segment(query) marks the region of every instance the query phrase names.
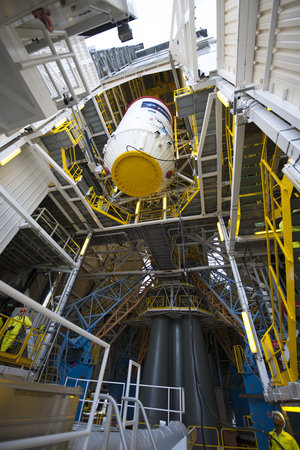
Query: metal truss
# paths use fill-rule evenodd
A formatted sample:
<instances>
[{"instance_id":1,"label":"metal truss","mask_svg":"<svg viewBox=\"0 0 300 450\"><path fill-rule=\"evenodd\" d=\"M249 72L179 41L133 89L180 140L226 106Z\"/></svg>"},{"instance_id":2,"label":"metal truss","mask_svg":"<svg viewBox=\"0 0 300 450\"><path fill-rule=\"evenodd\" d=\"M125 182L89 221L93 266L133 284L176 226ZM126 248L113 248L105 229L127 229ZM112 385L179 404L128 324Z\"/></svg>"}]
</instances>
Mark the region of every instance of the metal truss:
<instances>
[{"instance_id":1,"label":"metal truss","mask_svg":"<svg viewBox=\"0 0 300 450\"><path fill-rule=\"evenodd\" d=\"M150 289L152 288L153 278L149 277L144 277L136 284L134 289L132 289L130 294L126 296L123 302L119 302L119 306L115 309L111 315L105 322L101 328L96 334L97 337L104 337L110 341L109 335L116 326L117 325L122 326L122 321L128 316L130 312L134 310L137 306L145 297Z\"/></svg>"},{"instance_id":2,"label":"metal truss","mask_svg":"<svg viewBox=\"0 0 300 450\"><path fill-rule=\"evenodd\" d=\"M76 324L87 330L92 331L106 315L112 311L116 306L126 298L142 284L146 276L143 276L138 279L123 278L103 287L87 296L74 302L65 310L64 317L72 321L72 323Z\"/></svg>"},{"instance_id":3,"label":"metal truss","mask_svg":"<svg viewBox=\"0 0 300 450\"><path fill-rule=\"evenodd\" d=\"M239 305L239 300L236 294L234 296L234 281L226 276L220 276L220 271L213 271L207 275L196 273L191 273L191 277L195 285L202 291L203 295L212 306L214 309L216 314L228 325L233 326L240 335L244 336L240 315L241 309Z\"/></svg>"}]
</instances>

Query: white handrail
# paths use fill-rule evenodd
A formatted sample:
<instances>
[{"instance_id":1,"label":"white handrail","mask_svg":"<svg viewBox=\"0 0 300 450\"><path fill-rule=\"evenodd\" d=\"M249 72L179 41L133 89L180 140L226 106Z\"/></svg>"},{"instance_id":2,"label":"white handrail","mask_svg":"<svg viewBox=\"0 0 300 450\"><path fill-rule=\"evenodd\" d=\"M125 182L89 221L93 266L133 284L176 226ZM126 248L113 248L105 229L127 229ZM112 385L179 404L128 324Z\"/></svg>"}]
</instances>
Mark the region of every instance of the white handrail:
<instances>
[{"instance_id":1,"label":"white handrail","mask_svg":"<svg viewBox=\"0 0 300 450\"><path fill-rule=\"evenodd\" d=\"M157 450L150 427L150 425L144 408L143 405L140 400L134 397L122 397L123 402L124 401L131 402L135 402L141 410L144 418L151 442L154 449L155 450ZM133 442L133 444L132 448L136 448L136 442ZM135 440L137 436L138 435L135 435Z\"/></svg>"},{"instance_id":2,"label":"white handrail","mask_svg":"<svg viewBox=\"0 0 300 450\"><path fill-rule=\"evenodd\" d=\"M179 416L179 420L182 421L182 416L185 412L185 406L184 387L163 386L146 384L139 384L139 388L150 388L167 389L169 393L173 391L178 391L179 399L179 409L171 409L169 404L167 408L158 408L151 406L145 406L144 404L144 409L147 410L159 411L168 413L168 417L170 417L170 413L174 413ZM67 376L65 382L65 386L72 386L76 387L78 383L85 383L90 386L90 383L96 383L98 380L87 379L83 379ZM125 382L120 382L103 380L102 384L109 385L118 385L122 388L122 392L121 397L125 397ZM92 403L93 400L89 400L84 397L78 401L84 405L86 403ZM124 402L118 404L120 410L120 415L123 416L122 408L124 407ZM135 383L130 383L130 387L135 387L138 385ZM83 408L82 406L78 421L80 421ZM127 408L134 408L134 405L127 405ZM74 384L70 384L71 380L75 382Z\"/></svg>"}]
</instances>

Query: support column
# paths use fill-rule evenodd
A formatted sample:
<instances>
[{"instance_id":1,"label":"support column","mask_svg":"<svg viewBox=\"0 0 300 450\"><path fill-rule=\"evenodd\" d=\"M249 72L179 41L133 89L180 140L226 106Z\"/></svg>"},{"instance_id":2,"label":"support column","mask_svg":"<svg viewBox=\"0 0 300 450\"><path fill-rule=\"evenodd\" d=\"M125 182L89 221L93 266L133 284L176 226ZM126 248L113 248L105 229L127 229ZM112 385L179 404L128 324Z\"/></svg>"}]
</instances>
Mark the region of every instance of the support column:
<instances>
[{"instance_id":1,"label":"support column","mask_svg":"<svg viewBox=\"0 0 300 450\"><path fill-rule=\"evenodd\" d=\"M212 427L217 426L217 415L215 395L209 368L207 353L204 341L200 322L198 318L187 316L182 319L183 335L183 345L184 379L186 410L184 422L187 426L192 424Z\"/></svg>"},{"instance_id":2,"label":"support column","mask_svg":"<svg viewBox=\"0 0 300 450\"><path fill-rule=\"evenodd\" d=\"M55 312L58 316L62 316L64 308L69 298L76 280L77 278L87 251L88 245L92 236L92 232L89 232L85 241L87 244L82 247L77 263L77 267L71 271L67 281L65 285L58 304L56 308ZM42 363L45 358L49 356L49 349L50 349L57 332L57 325L53 320L49 325L48 331L44 342L38 358L36 364L38 365Z\"/></svg>"},{"instance_id":3,"label":"support column","mask_svg":"<svg viewBox=\"0 0 300 450\"><path fill-rule=\"evenodd\" d=\"M173 387L184 387L183 368L183 337L182 324L180 319L175 319L177 320L172 320L171 334L172 350L172 360L171 364L172 382ZM171 406L173 410L180 410L180 402L179 395L178 391L174 391L171 396L172 400L171 402ZM179 420L179 414L173 413L173 420Z\"/></svg>"},{"instance_id":4,"label":"support column","mask_svg":"<svg viewBox=\"0 0 300 450\"><path fill-rule=\"evenodd\" d=\"M230 243L226 227L222 216L219 216L219 219L224 237L225 241L226 249L229 259L232 271L236 285L240 304L243 311L247 312L250 324L253 334L257 349L257 353L253 354L255 359L258 371L259 377L263 387L264 393L269 389L269 378L266 367L263 355L257 335L249 308L248 300L239 272L234 256L230 253Z\"/></svg>"},{"instance_id":5,"label":"support column","mask_svg":"<svg viewBox=\"0 0 300 450\"><path fill-rule=\"evenodd\" d=\"M166 386L170 385L169 368L169 336L170 320L165 317L161 316L153 319L148 350L144 367L142 384L150 384L158 386ZM141 388L141 401L145 407L162 408L166 408L167 402L167 389L149 388ZM151 425L158 424L160 420L167 420L167 414L160 411L151 410L147 410L148 419Z\"/></svg>"},{"instance_id":6,"label":"support column","mask_svg":"<svg viewBox=\"0 0 300 450\"><path fill-rule=\"evenodd\" d=\"M245 122L244 118L242 114L235 116L234 144L233 163L232 191L231 196L230 218L229 239L229 250L231 254L234 250L235 242L235 237L237 233L239 226L239 220L238 216L239 202L240 189L242 168L243 158L243 149L245 133Z\"/></svg>"}]
</instances>

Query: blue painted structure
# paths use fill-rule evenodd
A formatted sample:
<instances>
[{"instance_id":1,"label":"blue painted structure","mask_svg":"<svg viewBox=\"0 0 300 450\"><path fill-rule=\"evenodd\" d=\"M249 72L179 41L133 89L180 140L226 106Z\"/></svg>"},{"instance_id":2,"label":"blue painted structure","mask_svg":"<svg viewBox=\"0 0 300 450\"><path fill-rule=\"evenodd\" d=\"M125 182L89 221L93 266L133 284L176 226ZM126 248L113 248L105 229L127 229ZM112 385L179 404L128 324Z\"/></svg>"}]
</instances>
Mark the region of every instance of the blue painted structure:
<instances>
[{"instance_id":1,"label":"blue painted structure","mask_svg":"<svg viewBox=\"0 0 300 450\"><path fill-rule=\"evenodd\" d=\"M109 313L133 291L139 286L143 287L142 283L146 276L146 274L139 279L124 278L107 285L85 297L76 301L66 308L64 312L64 317L89 332L92 333L99 322ZM86 337L75 335L69 331L64 334L60 334L62 340L60 356L56 363L59 370L60 384L64 384L67 377L82 378L91 379L96 362L92 357L92 346L90 341Z\"/></svg>"}]
</instances>

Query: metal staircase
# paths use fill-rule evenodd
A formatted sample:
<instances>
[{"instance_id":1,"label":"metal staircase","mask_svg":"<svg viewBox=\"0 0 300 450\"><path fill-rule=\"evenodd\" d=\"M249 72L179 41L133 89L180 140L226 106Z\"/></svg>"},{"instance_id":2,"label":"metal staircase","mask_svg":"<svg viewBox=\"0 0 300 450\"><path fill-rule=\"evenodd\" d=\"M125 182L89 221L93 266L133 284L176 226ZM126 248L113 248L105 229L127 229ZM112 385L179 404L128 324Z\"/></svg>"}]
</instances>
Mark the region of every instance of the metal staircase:
<instances>
[{"instance_id":1,"label":"metal staircase","mask_svg":"<svg viewBox=\"0 0 300 450\"><path fill-rule=\"evenodd\" d=\"M142 230L143 236L150 250L150 252L153 258L153 264L160 270L164 270L169 271L176 268L175 264L173 263L170 251L170 247L163 225L157 224L158 225L153 225Z\"/></svg>"}]
</instances>

